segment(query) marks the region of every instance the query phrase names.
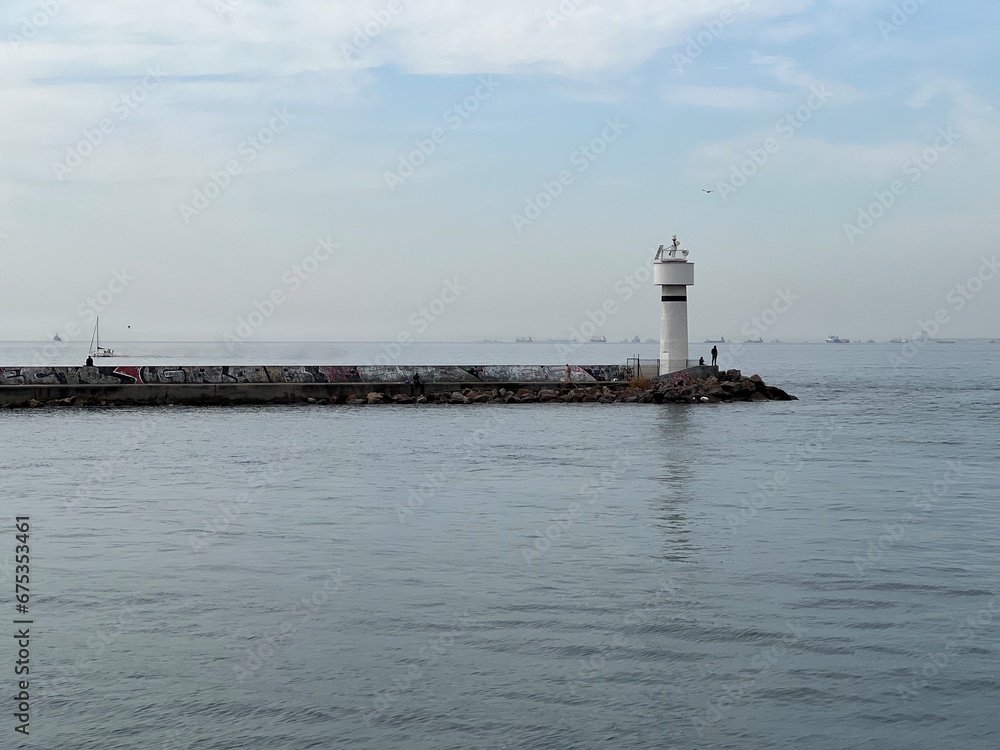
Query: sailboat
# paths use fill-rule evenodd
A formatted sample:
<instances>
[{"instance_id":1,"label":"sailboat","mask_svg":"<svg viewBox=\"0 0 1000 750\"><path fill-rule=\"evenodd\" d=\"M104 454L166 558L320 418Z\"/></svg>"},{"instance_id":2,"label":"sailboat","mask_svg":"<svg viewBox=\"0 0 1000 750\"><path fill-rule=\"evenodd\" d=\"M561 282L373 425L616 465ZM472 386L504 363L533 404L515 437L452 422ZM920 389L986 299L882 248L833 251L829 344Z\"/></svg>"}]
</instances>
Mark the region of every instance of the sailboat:
<instances>
[{"instance_id":1,"label":"sailboat","mask_svg":"<svg viewBox=\"0 0 1000 750\"><path fill-rule=\"evenodd\" d=\"M112 349L100 346L99 337L99 316L95 323L95 327L90 347L90 356L95 357L112 357L116 356L114 350Z\"/></svg>"}]
</instances>

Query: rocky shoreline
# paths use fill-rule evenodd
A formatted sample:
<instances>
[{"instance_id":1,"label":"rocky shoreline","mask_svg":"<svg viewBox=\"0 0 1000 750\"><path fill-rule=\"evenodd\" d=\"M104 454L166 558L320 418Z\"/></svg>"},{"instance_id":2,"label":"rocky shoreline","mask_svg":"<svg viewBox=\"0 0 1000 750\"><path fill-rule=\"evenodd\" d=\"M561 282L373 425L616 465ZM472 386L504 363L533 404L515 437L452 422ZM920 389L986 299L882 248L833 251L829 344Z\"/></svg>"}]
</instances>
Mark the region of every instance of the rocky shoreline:
<instances>
[{"instance_id":1,"label":"rocky shoreline","mask_svg":"<svg viewBox=\"0 0 1000 750\"><path fill-rule=\"evenodd\" d=\"M311 396L305 388L289 396L259 399L247 398L244 403L271 404L317 404L362 406L384 404L457 404L580 403L708 403L798 400L780 388L767 385L759 375L745 377L737 369L702 378L665 376L658 378L588 385L563 382L520 384L491 389L456 385L454 390L440 383L423 386L424 393L417 392L422 386L396 383L394 390L410 390L406 392L389 393L374 389L334 394L328 397ZM111 394L92 393L49 399L34 398L22 405L27 408L132 406L147 405L235 405L231 397L199 395L196 400L175 396L166 397L154 404L146 400L130 399L124 387Z\"/></svg>"}]
</instances>

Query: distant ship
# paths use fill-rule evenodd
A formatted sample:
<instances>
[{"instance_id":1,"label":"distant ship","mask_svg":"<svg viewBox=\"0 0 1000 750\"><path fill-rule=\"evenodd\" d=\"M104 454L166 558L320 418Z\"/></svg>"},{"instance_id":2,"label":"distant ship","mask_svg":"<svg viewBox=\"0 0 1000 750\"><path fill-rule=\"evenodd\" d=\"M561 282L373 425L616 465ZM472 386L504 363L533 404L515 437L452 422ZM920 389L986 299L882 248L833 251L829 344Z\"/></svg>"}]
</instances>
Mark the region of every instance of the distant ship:
<instances>
[{"instance_id":1,"label":"distant ship","mask_svg":"<svg viewBox=\"0 0 1000 750\"><path fill-rule=\"evenodd\" d=\"M934 339L935 343L944 344L955 344L955 340L941 339Z\"/></svg>"},{"instance_id":2,"label":"distant ship","mask_svg":"<svg viewBox=\"0 0 1000 750\"><path fill-rule=\"evenodd\" d=\"M744 341L744 343L756 343L754 344L764 343L764 341L761 337L756 339L749 339Z\"/></svg>"},{"instance_id":3,"label":"distant ship","mask_svg":"<svg viewBox=\"0 0 1000 750\"><path fill-rule=\"evenodd\" d=\"M892 338L889 343L896 344L904 344L909 342L905 339L896 337L897 338Z\"/></svg>"},{"instance_id":4,"label":"distant ship","mask_svg":"<svg viewBox=\"0 0 1000 750\"><path fill-rule=\"evenodd\" d=\"M53 335L51 340L54 342L61 342L63 341L59 335L58 333L57 333Z\"/></svg>"},{"instance_id":5,"label":"distant ship","mask_svg":"<svg viewBox=\"0 0 1000 750\"><path fill-rule=\"evenodd\" d=\"M598 336L593 336L590 340L591 343L607 343L607 338L603 335L596 335Z\"/></svg>"},{"instance_id":6,"label":"distant ship","mask_svg":"<svg viewBox=\"0 0 1000 750\"><path fill-rule=\"evenodd\" d=\"M716 340L711 339L705 340L704 344L705 343L726 343L726 341L724 337L720 336L720 339Z\"/></svg>"},{"instance_id":7,"label":"distant ship","mask_svg":"<svg viewBox=\"0 0 1000 750\"><path fill-rule=\"evenodd\" d=\"M830 335L825 341L826 343L841 344L841 343L845 344L850 343L850 339L843 339L836 335Z\"/></svg>"},{"instance_id":8,"label":"distant ship","mask_svg":"<svg viewBox=\"0 0 1000 750\"><path fill-rule=\"evenodd\" d=\"M533 343L533 341L532 337L519 337L514 340L518 343Z\"/></svg>"}]
</instances>

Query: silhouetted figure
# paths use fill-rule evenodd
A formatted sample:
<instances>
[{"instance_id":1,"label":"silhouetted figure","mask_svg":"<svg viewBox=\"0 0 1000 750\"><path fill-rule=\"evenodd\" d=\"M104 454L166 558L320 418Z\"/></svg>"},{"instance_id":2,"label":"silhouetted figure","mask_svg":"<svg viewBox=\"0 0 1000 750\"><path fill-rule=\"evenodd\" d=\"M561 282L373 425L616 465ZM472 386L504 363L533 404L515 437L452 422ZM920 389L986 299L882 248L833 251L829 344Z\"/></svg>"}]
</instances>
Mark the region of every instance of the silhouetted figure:
<instances>
[{"instance_id":1,"label":"silhouetted figure","mask_svg":"<svg viewBox=\"0 0 1000 750\"><path fill-rule=\"evenodd\" d=\"M712 366L716 366L717 364L718 350L716 346L713 346L711 350L712 362L711 361Z\"/></svg>"},{"instance_id":2,"label":"silhouetted figure","mask_svg":"<svg viewBox=\"0 0 1000 750\"><path fill-rule=\"evenodd\" d=\"M699 360L699 364L700 366L704 366L705 362L704 357L700 357Z\"/></svg>"},{"instance_id":3,"label":"silhouetted figure","mask_svg":"<svg viewBox=\"0 0 1000 750\"><path fill-rule=\"evenodd\" d=\"M415 372L411 379L412 385L412 395L424 395L425 388L419 373Z\"/></svg>"},{"instance_id":4,"label":"silhouetted figure","mask_svg":"<svg viewBox=\"0 0 1000 750\"><path fill-rule=\"evenodd\" d=\"M89 354L86 360L86 366L88 367L92 367L93 365L93 359Z\"/></svg>"}]
</instances>

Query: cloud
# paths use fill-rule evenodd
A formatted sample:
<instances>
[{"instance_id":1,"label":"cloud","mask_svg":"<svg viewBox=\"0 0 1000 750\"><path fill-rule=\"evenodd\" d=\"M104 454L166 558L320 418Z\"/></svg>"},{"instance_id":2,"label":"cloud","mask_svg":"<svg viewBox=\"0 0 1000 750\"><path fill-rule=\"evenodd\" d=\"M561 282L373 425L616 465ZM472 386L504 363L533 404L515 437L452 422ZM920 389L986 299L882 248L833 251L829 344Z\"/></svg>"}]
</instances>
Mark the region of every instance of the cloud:
<instances>
[{"instance_id":1,"label":"cloud","mask_svg":"<svg viewBox=\"0 0 1000 750\"><path fill-rule=\"evenodd\" d=\"M612 12L591 0L534 1L510 0L501 4L471 0L427 0L405 4L402 0L360 0L330 4L321 0L291 0L277 5L253 0L203 0L199 3L138 5L126 0L103 0L99 3L62 3L52 0L57 10L43 26L30 22L40 6L24 1L9 9L11 40L0 54L0 81L22 76L30 68L33 77L122 74L154 61L166 64L178 75L225 75L239 71L249 74L291 75L308 71L391 65L413 73L447 75L490 73L553 74L575 77L602 71L626 71L648 60L664 45L680 43L687 33L725 8L738 11L741 20L770 18L800 11L801 0L777 0L746 5L718 0L694 4L663 0L628 3ZM355 52L345 57L344 48Z\"/></svg>"},{"instance_id":2,"label":"cloud","mask_svg":"<svg viewBox=\"0 0 1000 750\"><path fill-rule=\"evenodd\" d=\"M784 96L776 92L752 88L710 87L698 86L670 86L664 95L671 104L716 108L743 109L757 109L769 107L784 100Z\"/></svg>"}]
</instances>

